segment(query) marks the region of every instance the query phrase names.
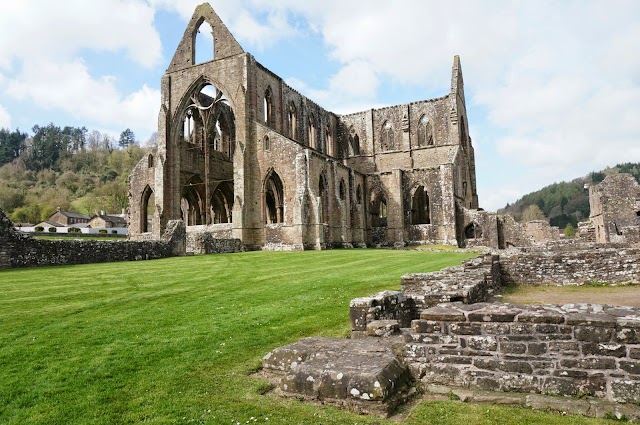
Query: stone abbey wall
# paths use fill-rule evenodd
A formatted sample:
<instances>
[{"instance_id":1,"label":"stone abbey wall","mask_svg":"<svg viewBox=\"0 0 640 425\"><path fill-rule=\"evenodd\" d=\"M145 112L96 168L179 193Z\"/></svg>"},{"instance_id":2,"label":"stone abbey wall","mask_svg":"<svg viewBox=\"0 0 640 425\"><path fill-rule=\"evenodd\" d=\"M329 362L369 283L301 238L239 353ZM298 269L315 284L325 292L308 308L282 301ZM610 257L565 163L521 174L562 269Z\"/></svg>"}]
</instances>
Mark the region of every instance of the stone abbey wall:
<instances>
[{"instance_id":1,"label":"stone abbey wall","mask_svg":"<svg viewBox=\"0 0 640 425\"><path fill-rule=\"evenodd\" d=\"M148 232L158 239L169 220L183 219L188 227L215 224L231 224L232 238L241 240L248 249L319 249L356 246L404 246L408 243L443 243L455 245L462 243L462 224L457 221L456 208L478 208L476 185L474 150L469 132L460 57L454 56L449 93L441 97L341 116L326 110L291 87L242 48L208 3L196 8L162 81L157 151L143 159L129 178L130 233L135 239ZM198 63L193 53L199 27L205 20L213 27L214 48L212 60Z\"/></svg>"}]
</instances>

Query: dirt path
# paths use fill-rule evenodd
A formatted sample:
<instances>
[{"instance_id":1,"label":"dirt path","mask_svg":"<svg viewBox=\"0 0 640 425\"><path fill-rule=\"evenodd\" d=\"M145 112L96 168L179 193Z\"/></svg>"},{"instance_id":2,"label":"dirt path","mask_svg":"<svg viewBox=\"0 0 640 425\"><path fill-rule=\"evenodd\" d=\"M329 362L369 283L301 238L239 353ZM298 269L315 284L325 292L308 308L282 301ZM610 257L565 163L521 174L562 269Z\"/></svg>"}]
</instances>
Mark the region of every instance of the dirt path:
<instances>
[{"instance_id":1,"label":"dirt path","mask_svg":"<svg viewBox=\"0 0 640 425\"><path fill-rule=\"evenodd\" d=\"M640 307L640 285L635 286L603 287L577 286L519 286L513 289L509 289L500 300L506 302L517 304L561 304L578 303L601 304Z\"/></svg>"}]
</instances>

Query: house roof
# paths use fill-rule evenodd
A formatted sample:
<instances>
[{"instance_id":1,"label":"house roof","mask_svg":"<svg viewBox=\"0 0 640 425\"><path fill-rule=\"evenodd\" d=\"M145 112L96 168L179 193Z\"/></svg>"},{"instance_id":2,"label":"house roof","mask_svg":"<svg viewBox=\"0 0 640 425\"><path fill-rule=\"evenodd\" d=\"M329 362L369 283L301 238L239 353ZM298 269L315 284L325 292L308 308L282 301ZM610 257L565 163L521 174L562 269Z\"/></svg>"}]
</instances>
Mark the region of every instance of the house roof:
<instances>
[{"instance_id":1,"label":"house roof","mask_svg":"<svg viewBox=\"0 0 640 425\"><path fill-rule=\"evenodd\" d=\"M78 218L89 219L90 217L86 215L78 213L71 212L59 210L60 211L56 211L67 217L72 218Z\"/></svg>"},{"instance_id":2,"label":"house roof","mask_svg":"<svg viewBox=\"0 0 640 425\"><path fill-rule=\"evenodd\" d=\"M127 222L127 220L119 215L108 215L96 214L90 219L92 220L95 218L100 218L113 224L122 224L126 226Z\"/></svg>"},{"instance_id":3,"label":"house roof","mask_svg":"<svg viewBox=\"0 0 640 425\"><path fill-rule=\"evenodd\" d=\"M46 220L48 221L39 222L36 226L33 227L47 227L45 226L52 227L65 227L65 225L55 222Z\"/></svg>"}]
</instances>

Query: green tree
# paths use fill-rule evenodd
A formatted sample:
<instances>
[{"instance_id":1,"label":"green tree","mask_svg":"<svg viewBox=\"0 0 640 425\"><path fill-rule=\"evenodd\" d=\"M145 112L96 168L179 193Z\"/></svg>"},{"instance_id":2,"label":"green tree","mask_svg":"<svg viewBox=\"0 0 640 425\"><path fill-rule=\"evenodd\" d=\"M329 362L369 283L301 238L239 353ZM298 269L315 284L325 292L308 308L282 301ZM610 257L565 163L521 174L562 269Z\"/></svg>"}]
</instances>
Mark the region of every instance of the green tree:
<instances>
[{"instance_id":1,"label":"green tree","mask_svg":"<svg viewBox=\"0 0 640 425\"><path fill-rule=\"evenodd\" d=\"M543 212L540 207L536 204L532 204L527 207L522 213L521 222L526 222L534 220L547 220Z\"/></svg>"},{"instance_id":2,"label":"green tree","mask_svg":"<svg viewBox=\"0 0 640 425\"><path fill-rule=\"evenodd\" d=\"M19 157L24 148L25 141L27 137L27 133L21 133L18 128L12 132L4 128L0 128L0 165L10 162Z\"/></svg>"},{"instance_id":3,"label":"green tree","mask_svg":"<svg viewBox=\"0 0 640 425\"><path fill-rule=\"evenodd\" d=\"M574 238L576 235L576 230L570 223L565 227L564 231L564 235L568 238Z\"/></svg>"},{"instance_id":4,"label":"green tree","mask_svg":"<svg viewBox=\"0 0 640 425\"><path fill-rule=\"evenodd\" d=\"M134 145L136 141L135 138L133 131L128 128L122 132L119 139L118 144L121 148L125 149L130 146Z\"/></svg>"}]
</instances>

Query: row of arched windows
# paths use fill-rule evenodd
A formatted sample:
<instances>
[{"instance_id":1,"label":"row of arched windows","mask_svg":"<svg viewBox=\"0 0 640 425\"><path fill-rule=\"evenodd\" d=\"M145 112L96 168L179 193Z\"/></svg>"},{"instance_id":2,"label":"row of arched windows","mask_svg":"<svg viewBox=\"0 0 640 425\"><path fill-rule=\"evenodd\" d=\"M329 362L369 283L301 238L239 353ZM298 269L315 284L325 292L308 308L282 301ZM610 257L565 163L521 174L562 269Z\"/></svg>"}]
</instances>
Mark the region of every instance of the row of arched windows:
<instances>
[{"instance_id":1,"label":"row of arched windows","mask_svg":"<svg viewBox=\"0 0 640 425\"><path fill-rule=\"evenodd\" d=\"M277 172L271 170L265 179L263 188L264 202L264 219L265 224L276 224L284 222L284 186L282 181ZM328 186L325 175L321 175L318 182L318 193L321 205L319 211L318 223L327 223L329 219L329 195ZM347 196L347 190L344 178L342 178L339 183L338 197L341 201L345 201ZM357 185L356 192L356 203L359 205L362 201L362 190L360 185Z\"/></svg>"},{"instance_id":2,"label":"row of arched windows","mask_svg":"<svg viewBox=\"0 0 640 425\"><path fill-rule=\"evenodd\" d=\"M324 138L319 137L318 126L315 118L313 114L309 114L307 121L307 139L310 147L328 154L327 148L332 146L333 142L333 138L331 128L327 123L324 128ZM275 121L273 105L273 94L271 87L267 87L263 100L263 123L271 128L275 128ZM298 112L294 102L292 101L288 104L287 118L288 136L293 140L299 140L298 127Z\"/></svg>"},{"instance_id":3,"label":"row of arched windows","mask_svg":"<svg viewBox=\"0 0 640 425\"><path fill-rule=\"evenodd\" d=\"M426 115L422 115L417 124L417 145L420 147L430 146L434 145L433 127L432 124ZM396 150L398 147L396 141L396 135L394 131L393 126L390 121L385 121L381 127L380 136L380 142L382 151L387 151Z\"/></svg>"},{"instance_id":4,"label":"row of arched windows","mask_svg":"<svg viewBox=\"0 0 640 425\"><path fill-rule=\"evenodd\" d=\"M263 193L264 209L264 224L276 224L284 222L284 185L279 175L273 170L265 177ZM182 217L187 225L198 225L204 223L202 197L197 189L198 181L194 181L189 184L183 194L181 202ZM212 211L212 224L232 222L233 198L233 188L224 182L213 192L211 205ZM424 186L419 186L412 197L411 214L411 224L430 224L430 212L429 197ZM372 227L387 227L387 201L384 193L379 190L372 194L370 209ZM152 231L152 220L154 208L153 190L147 185L141 197L141 232L148 232ZM321 205L319 211L318 223L327 223L329 219L329 193L325 176L321 174L318 184ZM346 197L346 186L345 179L341 179L338 193L340 200L344 201ZM479 237L481 230L466 228L465 232L467 238ZM362 204L362 193L361 186L357 184L355 196L357 205Z\"/></svg>"}]
</instances>

